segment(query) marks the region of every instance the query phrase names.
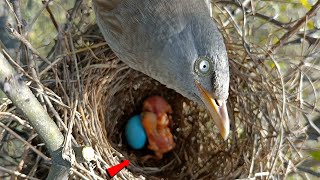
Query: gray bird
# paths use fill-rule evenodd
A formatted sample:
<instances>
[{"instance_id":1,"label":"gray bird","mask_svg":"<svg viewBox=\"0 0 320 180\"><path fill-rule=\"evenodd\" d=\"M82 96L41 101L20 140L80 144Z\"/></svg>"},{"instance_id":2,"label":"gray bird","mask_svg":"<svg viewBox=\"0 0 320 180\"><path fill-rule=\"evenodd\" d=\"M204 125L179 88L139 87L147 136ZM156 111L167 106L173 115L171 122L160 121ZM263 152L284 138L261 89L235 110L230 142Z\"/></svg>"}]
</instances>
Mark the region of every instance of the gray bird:
<instances>
[{"instance_id":1,"label":"gray bird","mask_svg":"<svg viewBox=\"0 0 320 180\"><path fill-rule=\"evenodd\" d=\"M227 139L229 132L229 120L226 106L226 102L228 97L229 81L229 65L226 50L222 36L210 16L210 8L207 0L93 0L98 25L105 39L110 47L119 58L130 67L151 77L170 88L201 105L205 105L215 122L223 138Z\"/></svg>"}]
</instances>

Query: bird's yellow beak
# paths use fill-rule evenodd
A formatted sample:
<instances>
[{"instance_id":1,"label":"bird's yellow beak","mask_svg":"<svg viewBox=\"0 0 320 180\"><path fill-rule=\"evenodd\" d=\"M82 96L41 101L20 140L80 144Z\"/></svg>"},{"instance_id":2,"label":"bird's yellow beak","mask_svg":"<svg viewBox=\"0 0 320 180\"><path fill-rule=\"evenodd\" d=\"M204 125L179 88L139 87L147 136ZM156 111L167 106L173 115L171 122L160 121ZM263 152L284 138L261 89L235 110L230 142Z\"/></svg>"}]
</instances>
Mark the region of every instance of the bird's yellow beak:
<instances>
[{"instance_id":1,"label":"bird's yellow beak","mask_svg":"<svg viewBox=\"0 0 320 180\"><path fill-rule=\"evenodd\" d=\"M229 119L226 105L226 101L222 101L214 99L201 85L199 82L195 81L195 83L201 95L201 98L205 105L208 110L209 111L217 126L223 139L226 140L228 136L229 132Z\"/></svg>"}]
</instances>

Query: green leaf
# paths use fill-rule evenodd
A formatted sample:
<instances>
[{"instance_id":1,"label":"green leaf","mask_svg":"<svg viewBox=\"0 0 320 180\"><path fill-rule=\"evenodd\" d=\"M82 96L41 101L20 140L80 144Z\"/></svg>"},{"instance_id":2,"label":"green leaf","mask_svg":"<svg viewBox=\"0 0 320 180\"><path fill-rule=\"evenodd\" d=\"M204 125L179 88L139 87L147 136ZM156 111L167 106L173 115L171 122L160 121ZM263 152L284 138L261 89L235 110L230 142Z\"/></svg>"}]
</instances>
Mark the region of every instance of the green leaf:
<instances>
[{"instance_id":1,"label":"green leaf","mask_svg":"<svg viewBox=\"0 0 320 180\"><path fill-rule=\"evenodd\" d=\"M320 151L314 151L309 153L314 160L320 161Z\"/></svg>"},{"instance_id":2,"label":"green leaf","mask_svg":"<svg viewBox=\"0 0 320 180\"><path fill-rule=\"evenodd\" d=\"M308 1L309 0L300 0L303 6L308 10L312 9L310 8L312 7Z\"/></svg>"}]
</instances>

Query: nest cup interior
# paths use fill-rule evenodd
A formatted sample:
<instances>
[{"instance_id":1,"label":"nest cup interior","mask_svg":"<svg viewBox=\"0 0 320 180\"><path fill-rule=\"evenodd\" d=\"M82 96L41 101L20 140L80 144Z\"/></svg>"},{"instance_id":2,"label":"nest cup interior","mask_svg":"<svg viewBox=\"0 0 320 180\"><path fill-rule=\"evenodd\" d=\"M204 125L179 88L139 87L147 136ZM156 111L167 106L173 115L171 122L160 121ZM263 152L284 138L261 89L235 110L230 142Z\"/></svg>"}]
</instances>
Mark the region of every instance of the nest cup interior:
<instances>
[{"instance_id":1,"label":"nest cup interior","mask_svg":"<svg viewBox=\"0 0 320 180\"><path fill-rule=\"evenodd\" d=\"M124 136L124 129L128 119L137 114L141 114L143 105L143 101L147 98L154 95L158 95L165 98L174 110L172 117L174 123L173 125L172 132L175 136L175 142L177 142L179 147L180 144L178 139L181 138L179 134L176 130L179 126L179 122L181 122L182 114L181 116L183 102L188 101L177 93L172 90L167 88L156 81L144 75L133 70L130 70L128 82L124 84L123 89L118 91L110 102L113 104L117 104L117 108L113 109L112 111L108 111L105 117L109 114L114 121L112 132L108 136L108 138L114 147L120 151L123 154L140 166L163 166L167 164L175 158L172 151L164 155L163 159L159 160L150 159L146 161L142 162L142 158L147 154L153 155L154 153L147 148L147 142L144 148L139 150L135 150L129 147ZM106 123L107 130L109 126ZM106 121L110 120L108 117Z\"/></svg>"},{"instance_id":2,"label":"nest cup interior","mask_svg":"<svg viewBox=\"0 0 320 180\"><path fill-rule=\"evenodd\" d=\"M84 92L91 103L97 109L101 130L105 137L101 138L97 135L97 145L104 147L111 146L119 160L124 159L130 159L129 171L122 171L119 173L133 173L133 176L143 175L152 178L190 178L221 177L225 176L234 170L243 163L240 157L235 155L245 147L235 147L238 145L229 143L223 141L213 121L207 113L206 110L172 90L167 88L163 85L149 77L128 67L118 59L109 50L103 56L103 60L98 62L93 62L84 69L85 88ZM124 136L124 128L129 118L142 112L143 101L147 98L154 95L159 95L166 99L171 106L173 110L172 116L173 124L172 132L176 146L173 150L165 154L161 160L152 159L142 162L142 158L147 155L154 155L153 151L147 149L146 145L142 150L134 150L128 146ZM105 152L108 158L111 152Z\"/></svg>"}]
</instances>

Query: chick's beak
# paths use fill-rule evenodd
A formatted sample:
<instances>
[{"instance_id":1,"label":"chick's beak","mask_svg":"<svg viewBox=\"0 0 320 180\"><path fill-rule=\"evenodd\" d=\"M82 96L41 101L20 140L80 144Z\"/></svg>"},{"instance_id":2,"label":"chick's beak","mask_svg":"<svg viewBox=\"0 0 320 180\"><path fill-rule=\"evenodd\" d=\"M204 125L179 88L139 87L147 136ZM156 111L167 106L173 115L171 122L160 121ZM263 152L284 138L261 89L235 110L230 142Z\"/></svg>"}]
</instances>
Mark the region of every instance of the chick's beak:
<instances>
[{"instance_id":1,"label":"chick's beak","mask_svg":"<svg viewBox=\"0 0 320 180\"><path fill-rule=\"evenodd\" d=\"M199 82L195 81L195 83L201 95L201 98L205 105L208 110L209 111L217 126L223 139L226 140L228 136L229 132L229 119L226 105L226 101L224 99L223 101L214 99L201 85Z\"/></svg>"}]
</instances>

